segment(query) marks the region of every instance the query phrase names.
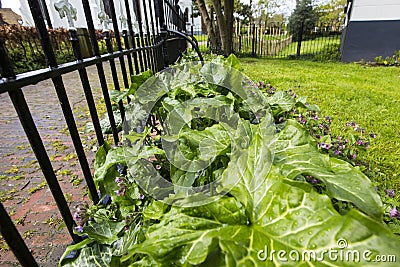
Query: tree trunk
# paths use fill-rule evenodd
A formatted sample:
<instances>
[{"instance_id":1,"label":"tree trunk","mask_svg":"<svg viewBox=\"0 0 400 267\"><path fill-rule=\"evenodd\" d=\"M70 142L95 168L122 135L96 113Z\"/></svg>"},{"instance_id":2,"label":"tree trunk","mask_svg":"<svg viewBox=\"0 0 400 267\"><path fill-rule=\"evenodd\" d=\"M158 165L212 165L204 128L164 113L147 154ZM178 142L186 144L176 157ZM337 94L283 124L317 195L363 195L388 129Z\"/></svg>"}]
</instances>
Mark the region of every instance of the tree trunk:
<instances>
[{"instance_id":1,"label":"tree trunk","mask_svg":"<svg viewBox=\"0 0 400 267\"><path fill-rule=\"evenodd\" d=\"M227 32L226 37L226 47L224 47L224 53L227 55L231 54L233 50L233 26L234 20L233 16L234 6L234 0L225 0L224 8L226 32Z\"/></svg>"},{"instance_id":2,"label":"tree trunk","mask_svg":"<svg viewBox=\"0 0 400 267\"><path fill-rule=\"evenodd\" d=\"M225 18L223 13L222 12L221 0L211 0L212 3L214 7L217 21L218 25L220 39L222 47L222 51L226 54L225 52L226 42L226 33L227 35L226 29Z\"/></svg>"},{"instance_id":3,"label":"tree trunk","mask_svg":"<svg viewBox=\"0 0 400 267\"><path fill-rule=\"evenodd\" d=\"M201 13L201 17L206 27L208 36L210 43L210 47L211 51L215 51L219 49L218 48L216 36L213 25L213 22L208 12L207 7L204 0L196 0L198 1L198 5Z\"/></svg>"}]
</instances>

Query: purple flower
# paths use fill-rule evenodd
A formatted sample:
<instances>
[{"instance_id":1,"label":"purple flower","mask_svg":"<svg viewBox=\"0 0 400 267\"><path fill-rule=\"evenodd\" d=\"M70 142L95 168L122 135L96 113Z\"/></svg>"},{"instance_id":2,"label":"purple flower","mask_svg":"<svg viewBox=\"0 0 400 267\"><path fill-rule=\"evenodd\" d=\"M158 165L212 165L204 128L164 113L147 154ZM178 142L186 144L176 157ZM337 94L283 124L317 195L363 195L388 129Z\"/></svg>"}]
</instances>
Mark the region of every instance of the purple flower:
<instances>
[{"instance_id":1,"label":"purple flower","mask_svg":"<svg viewBox=\"0 0 400 267\"><path fill-rule=\"evenodd\" d=\"M385 191L387 196L394 198L395 196L395 191L392 189L388 189L386 190Z\"/></svg>"},{"instance_id":2,"label":"purple flower","mask_svg":"<svg viewBox=\"0 0 400 267\"><path fill-rule=\"evenodd\" d=\"M325 119L329 124L330 122L331 124L332 120L330 116L326 116Z\"/></svg>"},{"instance_id":3,"label":"purple flower","mask_svg":"<svg viewBox=\"0 0 400 267\"><path fill-rule=\"evenodd\" d=\"M321 143L320 146L322 148L328 150L331 148L331 144L329 144Z\"/></svg>"},{"instance_id":4,"label":"purple flower","mask_svg":"<svg viewBox=\"0 0 400 267\"><path fill-rule=\"evenodd\" d=\"M117 183L117 184L122 182L121 177L116 177L115 179L115 183Z\"/></svg>"},{"instance_id":5,"label":"purple flower","mask_svg":"<svg viewBox=\"0 0 400 267\"><path fill-rule=\"evenodd\" d=\"M343 138L340 136L338 136L337 139L340 140Z\"/></svg>"},{"instance_id":6,"label":"purple flower","mask_svg":"<svg viewBox=\"0 0 400 267\"><path fill-rule=\"evenodd\" d=\"M319 124L318 127L318 128L322 130L323 128L324 130L324 125L323 124Z\"/></svg>"},{"instance_id":7,"label":"purple flower","mask_svg":"<svg viewBox=\"0 0 400 267\"><path fill-rule=\"evenodd\" d=\"M82 231L83 233L83 226L81 225L79 225L75 227L75 229L76 231L81 233Z\"/></svg>"},{"instance_id":8,"label":"purple flower","mask_svg":"<svg viewBox=\"0 0 400 267\"><path fill-rule=\"evenodd\" d=\"M121 196L121 191L120 190L116 190L115 192L117 196Z\"/></svg>"},{"instance_id":9,"label":"purple flower","mask_svg":"<svg viewBox=\"0 0 400 267\"><path fill-rule=\"evenodd\" d=\"M311 183L315 185L316 184L320 181L319 180L314 178L315 179L312 179Z\"/></svg>"},{"instance_id":10,"label":"purple flower","mask_svg":"<svg viewBox=\"0 0 400 267\"><path fill-rule=\"evenodd\" d=\"M357 143L359 145L363 145L364 144L362 140L358 140Z\"/></svg>"},{"instance_id":11,"label":"purple flower","mask_svg":"<svg viewBox=\"0 0 400 267\"><path fill-rule=\"evenodd\" d=\"M391 218L395 217L399 217L400 215L395 206L394 208L390 210L390 216Z\"/></svg>"},{"instance_id":12,"label":"purple flower","mask_svg":"<svg viewBox=\"0 0 400 267\"><path fill-rule=\"evenodd\" d=\"M357 155L355 154L353 154L352 157L354 159L356 159Z\"/></svg>"},{"instance_id":13,"label":"purple flower","mask_svg":"<svg viewBox=\"0 0 400 267\"><path fill-rule=\"evenodd\" d=\"M305 124L307 122L306 119L302 119L300 122L303 124Z\"/></svg>"},{"instance_id":14,"label":"purple flower","mask_svg":"<svg viewBox=\"0 0 400 267\"><path fill-rule=\"evenodd\" d=\"M156 168L158 170L162 169L161 168L161 166L160 165L156 165L155 169Z\"/></svg>"},{"instance_id":15,"label":"purple flower","mask_svg":"<svg viewBox=\"0 0 400 267\"><path fill-rule=\"evenodd\" d=\"M317 115L316 115L312 118L317 121L319 119Z\"/></svg>"},{"instance_id":16,"label":"purple flower","mask_svg":"<svg viewBox=\"0 0 400 267\"><path fill-rule=\"evenodd\" d=\"M78 212L75 212L73 216L73 220L75 220L76 221L81 219L81 218Z\"/></svg>"},{"instance_id":17,"label":"purple flower","mask_svg":"<svg viewBox=\"0 0 400 267\"><path fill-rule=\"evenodd\" d=\"M341 154L342 152L339 150L334 150L334 154L337 155Z\"/></svg>"},{"instance_id":18,"label":"purple flower","mask_svg":"<svg viewBox=\"0 0 400 267\"><path fill-rule=\"evenodd\" d=\"M145 194L140 193L138 198L141 200L143 200L145 196L143 195Z\"/></svg>"}]
</instances>

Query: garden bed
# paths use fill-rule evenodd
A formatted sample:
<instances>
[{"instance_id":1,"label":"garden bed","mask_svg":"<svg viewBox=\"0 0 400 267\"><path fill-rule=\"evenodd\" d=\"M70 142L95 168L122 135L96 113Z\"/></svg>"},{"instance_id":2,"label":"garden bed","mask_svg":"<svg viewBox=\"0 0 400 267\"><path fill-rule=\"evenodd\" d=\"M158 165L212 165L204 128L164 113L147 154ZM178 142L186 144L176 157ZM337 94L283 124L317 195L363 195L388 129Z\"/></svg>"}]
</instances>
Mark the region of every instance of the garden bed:
<instances>
[{"instance_id":1,"label":"garden bed","mask_svg":"<svg viewBox=\"0 0 400 267\"><path fill-rule=\"evenodd\" d=\"M218 266L236 265L245 266L270 266L272 260L276 266L285 259L295 266L299 261L322 265L330 264L341 266L349 260L322 255L333 250L368 256L349 262L354 266L369 264L381 254L396 260L400 240L382 221L397 223L399 216L393 209L385 212L382 202L371 181L364 173L368 173L368 165L358 164L357 157L375 138L375 134L359 127L356 123L350 123L345 136L340 136L330 129L332 120L304 97L299 97L292 91L278 91L264 82L254 83L237 71L240 65L234 55L226 59L218 58L204 64L188 63L142 81L120 95L132 99L126 111L127 121L123 146L111 147L106 144L97 151L95 162L95 181L103 198L103 203L90 207L83 203L76 207L74 218L77 224L76 233L84 237L83 241L68 248L65 255L72 251L80 252L75 258L62 261L65 266L85 266L95 262L105 265L126 266L187 266L200 264ZM304 251L312 251L317 256L304 258ZM271 257L271 251L282 252L278 258ZM396 266L395 262L388 261L385 266ZM115 91L114 99L120 99Z\"/></svg>"}]
</instances>

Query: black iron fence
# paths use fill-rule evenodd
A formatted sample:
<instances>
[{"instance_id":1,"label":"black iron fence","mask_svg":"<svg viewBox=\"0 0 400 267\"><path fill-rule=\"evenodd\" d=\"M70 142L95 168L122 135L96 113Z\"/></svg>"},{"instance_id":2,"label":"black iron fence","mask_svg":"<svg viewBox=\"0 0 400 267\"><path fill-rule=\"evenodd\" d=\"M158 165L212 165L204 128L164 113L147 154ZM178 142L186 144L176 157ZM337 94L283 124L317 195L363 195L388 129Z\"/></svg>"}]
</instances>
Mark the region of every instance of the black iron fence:
<instances>
[{"instance_id":1,"label":"black iron fence","mask_svg":"<svg viewBox=\"0 0 400 267\"><path fill-rule=\"evenodd\" d=\"M70 235L74 242L81 242L81 238L72 231L75 225L69 208L42 140L30 110L25 99L22 89L26 86L50 79L54 86L89 192L92 201L96 204L99 200L96 188L68 98L62 76L64 74L77 71L79 75L99 146L105 143L86 68L90 66L96 66L99 79L112 133L114 143L119 144L119 135L109 94L109 84L104 74L104 65L108 62L112 75L113 89L121 90L118 73L122 73L122 83L124 88L130 88L130 76L150 69L154 72L158 72L179 58L181 52L186 50L186 40L198 51L194 41L185 35L185 19L178 6L174 5L175 1L165 0L120 0L119 4L125 11L126 17L118 16L118 21L116 12L114 0L105 0L101 5L107 7L102 21L103 27L101 32L95 29L89 0L81 0L87 24L87 30L86 41L88 42L90 53L84 57L82 40L73 24L73 18L67 14L72 8L68 1L64 1L66 14L69 26L68 36L75 60L62 64L57 60L56 51L48 28L49 22L42 10L41 5L44 1L34 0L28 0L29 5L32 15L47 67L42 69L17 75L6 49L4 39L0 38L0 94L8 93L31 146ZM12 221L4 206L0 202L0 226L1 234L22 266L39 266ZM104 41L107 53L101 53L101 42L99 46L99 33ZM124 112L123 102L119 101L119 108L123 120ZM120 23L126 25L126 29L119 29ZM131 11L133 9L136 19L132 20ZM138 27L136 32L133 28L134 22ZM118 61L120 70L118 71L116 61Z\"/></svg>"},{"instance_id":2,"label":"black iron fence","mask_svg":"<svg viewBox=\"0 0 400 267\"><path fill-rule=\"evenodd\" d=\"M288 30L286 24L280 24L270 27L255 24L243 25L236 23L235 27L234 44L233 42L234 49L237 53L245 55L278 58L303 58L335 60L339 60L340 56L339 49L342 29L341 25L329 23L319 23L311 30L300 29L299 33L291 34Z\"/></svg>"}]
</instances>

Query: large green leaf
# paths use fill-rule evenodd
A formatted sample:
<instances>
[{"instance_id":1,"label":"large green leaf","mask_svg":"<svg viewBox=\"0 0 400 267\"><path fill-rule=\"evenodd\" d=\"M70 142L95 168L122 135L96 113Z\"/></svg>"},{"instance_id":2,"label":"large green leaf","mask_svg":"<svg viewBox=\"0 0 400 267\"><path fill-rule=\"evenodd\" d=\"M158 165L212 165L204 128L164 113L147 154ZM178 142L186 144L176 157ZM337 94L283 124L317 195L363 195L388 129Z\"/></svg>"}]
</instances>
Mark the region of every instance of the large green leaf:
<instances>
[{"instance_id":1,"label":"large green leaf","mask_svg":"<svg viewBox=\"0 0 400 267\"><path fill-rule=\"evenodd\" d=\"M174 207L162 217L160 222L150 227L145 242L132 246L129 254L123 257L123 261L129 261L133 256L143 255L144 259L151 262L157 262L159 266L183 265L187 264L196 265L201 264L216 266L379 266L379 262L372 261L378 255L399 255L400 240L379 222L354 209L344 215L339 214L333 207L330 198L313 190L311 185L291 180L284 176L280 170L280 165L271 165L271 158L264 150L270 150L271 135L266 133L270 128L266 122L259 124L260 128L255 133L248 148L236 151L223 175L222 188L234 187L229 193L231 197L226 196L204 206L189 209ZM332 257L329 251L340 253L358 258ZM276 142L276 146L282 150L282 137ZM311 253L311 258L301 258L304 253ZM385 266L397 266L397 264L388 262ZM349 173L358 171L349 166ZM271 251L275 251L275 258L271 258ZM299 260L290 260L298 255ZM297 152L305 157L302 150ZM301 137L300 129L296 134ZM281 158L278 151L278 163ZM319 260L313 258L314 253ZM282 261L285 257L289 261ZM286 147L291 148L293 143Z\"/></svg>"},{"instance_id":2,"label":"large green leaf","mask_svg":"<svg viewBox=\"0 0 400 267\"><path fill-rule=\"evenodd\" d=\"M89 267L112 266L112 249L107 246L103 246L95 243L85 247L81 249L77 258L72 261L67 261L62 266L73 267L83 267L81 266ZM113 266L118 266L117 264Z\"/></svg>"},{"instance_id":3,"label":"large green leaf","mask_svg":"<svg viewBox=\"0 0 400 267\"><path fill-rule=\"evenodd\" d=\"M83 233L87 235L89 239L92 239L97 241L98 243L110 245L111 244L116 240L118 239L118 235L121 231L124 228L125 224L124 222L115 222L107 220L103 220L101 223L93 222L89 222L88 225L84 226L83 231Z\"/></svg>"},{"instance_id":4,"label":"large green leaf","mask_svg":"<svg viewBox=\"0 0 400 267\"><path fill-rule=\"evenodd\" d=\"M380 220L383 213L382 203L371 182L361 171L353 167L348 163L338 159L332 158L325 154L321 154L317 149L312 138L302 126L293 120L289 120L285 128L279 133L277 141L275 145L275 158L274 163L279 169L281 174L290 179L295 179L299 174L307 175L311 175L322 181L326 186L331 196L337 199L351 202L364 212Z\"/></svg>"}]
</instances>

